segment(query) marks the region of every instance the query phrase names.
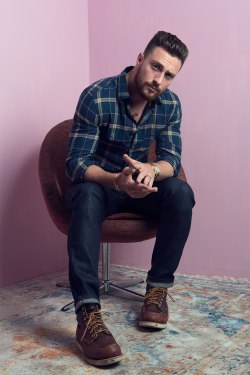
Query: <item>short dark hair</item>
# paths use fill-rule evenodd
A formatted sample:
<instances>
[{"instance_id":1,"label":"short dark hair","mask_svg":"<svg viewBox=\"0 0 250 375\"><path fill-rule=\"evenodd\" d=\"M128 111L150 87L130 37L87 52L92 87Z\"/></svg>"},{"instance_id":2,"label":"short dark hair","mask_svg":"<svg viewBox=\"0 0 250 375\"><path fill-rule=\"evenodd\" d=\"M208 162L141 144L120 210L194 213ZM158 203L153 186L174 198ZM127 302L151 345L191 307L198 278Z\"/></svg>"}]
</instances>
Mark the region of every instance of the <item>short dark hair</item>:
<instances>
[{"instance_id":1,"label":"short dark hair","mask_svg":"<svg viewBox=\"0 0 250 375\"><path fill-rule=\"evenodd\" d=\"M165 31L160 31L155 34L146 47L145 51L144 52L144 56L147 56L154 48L159 47L163 48L163 49L171 55L175 57L179 58L182 64L183 65L187 57L189 52L187 47L177 36Z\"/></svg>"}]
</instances>

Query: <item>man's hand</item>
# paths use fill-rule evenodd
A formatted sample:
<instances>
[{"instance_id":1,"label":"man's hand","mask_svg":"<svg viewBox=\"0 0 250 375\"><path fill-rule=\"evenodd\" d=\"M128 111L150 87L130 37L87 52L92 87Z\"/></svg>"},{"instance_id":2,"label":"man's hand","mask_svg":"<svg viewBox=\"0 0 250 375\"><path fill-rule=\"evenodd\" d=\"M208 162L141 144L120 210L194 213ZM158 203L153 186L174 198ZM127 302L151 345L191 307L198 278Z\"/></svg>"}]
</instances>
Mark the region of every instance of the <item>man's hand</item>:
<instances>
[{"instance_id":1,"label":"man's hand","mask_svg":"<svg viewBox=\"0 0 250 375\"><path fill-rule=\"evenodd\" d=\"M142 163L135 160L130 157L126 154L123 155L124 160L128 163L131 168L135 170L138 174L136 181L138 184L142 182L146 185L150 187L154 186L153 185L154 179L154 171L152 167L149 163Z\"/></svg>"},{"instance_id":2,"label":"man's hand","mask_svg":"<svg viewBox=\"0 0 250 375\"><path fill-rule=\"evenodd\" d=\"M128 163L129 167L124 168L118 177L118 183L121 190L126 192L130 197L135 198L143 198L149 194L155 192L158 190L156 187L152 187L154 180L154 171L152 167L147 163L142 163L135 160L131 158L126 154L124 154L124 160ZM132 176L137 171L138 175L135 182L132 177Z\"/></svg>"}]
</instances>

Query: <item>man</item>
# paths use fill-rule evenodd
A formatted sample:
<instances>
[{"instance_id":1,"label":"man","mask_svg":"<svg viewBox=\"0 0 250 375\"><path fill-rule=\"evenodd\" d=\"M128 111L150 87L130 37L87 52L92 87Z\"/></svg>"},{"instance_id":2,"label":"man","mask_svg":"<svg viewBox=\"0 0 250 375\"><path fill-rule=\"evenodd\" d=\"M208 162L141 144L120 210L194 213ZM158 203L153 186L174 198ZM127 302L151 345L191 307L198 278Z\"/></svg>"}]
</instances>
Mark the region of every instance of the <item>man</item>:
<instances>
[{"instance_id":1,"label":"man","mask_svg":"<svg viewBox=\"0 0 250 375\"><path fill-rule=\"evenodd\" d=\"M77 344L81 349L86 360L93 365L104 366L120 361L122 357L121 349L102 320L99 293L98 267L101 225L106 216L119 212L134 212L157 217L160 220L152 256L152 264L147 277L147 285L144 303L139 322L141 327L165 328L168 320L168 309L167 304L168 288L172 287L174 282L174 273L178 265L189 233L194 202L193 192L188 184L176 178L180 167L181 151L180 127L181 121L181 106L178 97L167 88L180 70L188 54L188 49L176 36L160 30L151 40L143 53L139 53L135 67L127 67L120 75L98 81L84 90L78 103L69 140L69 146L66 167L67 173L73 183L68 192L68 199L71 212L71 220L68 239L69 265L69 276L78 322L76 334ZM156 139L156 161L150 165L147 161L149 145Z\"/></svg>"}]
</instances>

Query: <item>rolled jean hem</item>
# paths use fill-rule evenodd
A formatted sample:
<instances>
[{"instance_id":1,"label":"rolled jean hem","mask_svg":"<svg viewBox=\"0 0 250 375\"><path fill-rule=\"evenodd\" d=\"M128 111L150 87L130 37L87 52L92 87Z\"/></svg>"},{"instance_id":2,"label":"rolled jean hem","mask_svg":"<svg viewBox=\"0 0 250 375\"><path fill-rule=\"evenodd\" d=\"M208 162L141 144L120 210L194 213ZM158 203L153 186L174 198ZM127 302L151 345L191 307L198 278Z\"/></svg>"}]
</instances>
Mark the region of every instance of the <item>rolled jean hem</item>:
<instances>
[{"instance_id":1,"label":"rolled jean hem","mask_svg":"<svg viewBox=\"0 0 250 375\"><path fill-rule=\"evenodd\" d=\"M157 282L151 281L151 280L147 278L146 282L147 282L148 285L156 287L165 288L169 288L173 287L174 283L175 282Z\"/></svg>"},{"instance_id":2,"label":"rolled jean hem","mask_svg":"<svg viewBox=\"0 0 250 375\"><path fill-rule=\"evenodd\" d=\"M97 304L101 307L100 301L98 299L92 298L88 298L90 299L83 299L77 302L75 306L75 313L77 313L80 308L85 304Z\"/></svg>"}]
</instances>

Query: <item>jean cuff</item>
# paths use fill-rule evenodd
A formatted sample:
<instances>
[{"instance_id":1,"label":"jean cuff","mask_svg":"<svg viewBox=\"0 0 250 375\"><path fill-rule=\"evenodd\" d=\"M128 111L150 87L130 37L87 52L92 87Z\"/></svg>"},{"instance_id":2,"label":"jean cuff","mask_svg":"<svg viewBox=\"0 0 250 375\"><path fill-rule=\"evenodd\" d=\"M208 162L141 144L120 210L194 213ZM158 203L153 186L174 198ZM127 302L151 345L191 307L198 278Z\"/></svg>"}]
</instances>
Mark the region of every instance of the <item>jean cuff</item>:
<instances>
[{"instance_id":1,"label":"jean cuff","mask_svg":"<svg viewBox=\"0 0 250 375\"><path fill-rule=\"evenodd\" d=\"M151 281L148 277L146 281L148 285L155 287L166 288L166 289L169 288L173 287L174 283L175 282L157 282Z\"/></svg>"},{"instance_id":2,"label":"jean cuff","mask_svg":"<svg viewBox=\"0 0 250 375\"><path fill-rule=\"evenodd\" d=\"M94 298L91 298L87 299L82 299L78 301L75 305L75 313L77 313L81 307L85 304L98 304L100 307L101 309L101 305L99 300Z\"/></svg>"}]
</instances>

